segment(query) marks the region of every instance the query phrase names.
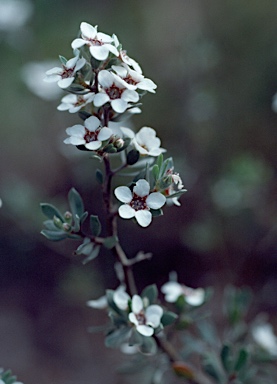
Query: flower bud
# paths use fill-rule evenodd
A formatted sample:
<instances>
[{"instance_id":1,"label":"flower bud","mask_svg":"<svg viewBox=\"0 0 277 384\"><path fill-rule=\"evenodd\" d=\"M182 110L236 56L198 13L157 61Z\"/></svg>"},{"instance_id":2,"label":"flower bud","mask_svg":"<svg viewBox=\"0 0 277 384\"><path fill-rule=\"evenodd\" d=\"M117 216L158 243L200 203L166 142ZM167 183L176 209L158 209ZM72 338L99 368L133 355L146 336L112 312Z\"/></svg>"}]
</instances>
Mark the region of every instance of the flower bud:
<instances>
[{"instance_id":1,"label":"flower bud","mask_svg":"<svg viewBox=\"0 0 277 384\"><path fill-rule=\"evenodd\" d=\"M71 225L68 223L63 223L62 225L62 229L67 232L69 232L71 229Z\"/></svg>"},{"instance_id":2,"label":"flower bud","mask_svg":"<svg viewBox=\"0 0 277 384\"><path fill-rule=\"evenodd\" d=\"M61 229L63 224L60 218L59 218L55 215L54 214L53 221L54 223L57 228Z\"/></svg>"},{"instance_id":3,"label":"flower bud","mask_svg":"<svg viewBox=\"0 0 277 384\"><path fill-rule=\"evenodd\" d=\"M67 210L64 214L64 218L67 223L71 223L72 221L72 213L68 211Z\"/></svg>"},{"instance_id":4,"label":"flower bud","mask_svg":"<svg viewBox=\"0 0 277 384\"><path fill-rule=\"evenodd\" d=\"M114 147L118 149L121 149L124 145L124 140L121 138L119 138L115 140L114 143Z\"/></svg>"}]
</instances>

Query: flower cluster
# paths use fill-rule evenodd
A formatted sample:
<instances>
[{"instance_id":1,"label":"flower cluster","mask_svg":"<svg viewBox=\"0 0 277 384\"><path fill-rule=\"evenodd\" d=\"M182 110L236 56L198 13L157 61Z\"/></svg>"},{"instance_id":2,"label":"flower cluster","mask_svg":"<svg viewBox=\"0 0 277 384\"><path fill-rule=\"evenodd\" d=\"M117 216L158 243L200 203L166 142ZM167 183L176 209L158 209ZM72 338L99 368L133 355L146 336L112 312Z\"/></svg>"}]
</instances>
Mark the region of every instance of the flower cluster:
<instances>
[{"instance_id":1,"label":"flower cluster","mask_svg":"<svg viewBox=\"0 0 277 384\"><path fill-rule=\"evenodd\" d=\"M80 26L80 36L72 41L73 57L68 60L60 55L61 68L57 67L46 71L45 82L57 82L59 87L69 92L61 101L57 108L61 111L67 111L71 113L78 113L83 120L82 124L76 124L66 129L68 137L64 139L64 143L72 145L82 150L93 151L98 158L102 159L108 155L120 152L124 152L122 168L131 167L136 164L145 170L145 175L139 178L135 178L132 183L127 186L120 186L115 189L114 194L121 204L117 212L121 218L128 219L134 218L141 227L148 227L152 221L152 217L162 213L161 209L166 202L180 205L178 198L184 192L182 180L174 171L172 160L168 159L163 163L162 155L167 150L161 146L161 141L153 127L143 126L136 134L132 129L122 124L121 119L135 113L140 113L139 103L145 92L154 93L157 87L153 81L143 75L141 67L134 59L130 58L122 47L116 35L111 36L98 31L97 25L95 27L83 21ZM159 176L156 181L150 177L147 169L154 171L154 157L158 163L162 162Z\"/></svg>"}]
</instances>

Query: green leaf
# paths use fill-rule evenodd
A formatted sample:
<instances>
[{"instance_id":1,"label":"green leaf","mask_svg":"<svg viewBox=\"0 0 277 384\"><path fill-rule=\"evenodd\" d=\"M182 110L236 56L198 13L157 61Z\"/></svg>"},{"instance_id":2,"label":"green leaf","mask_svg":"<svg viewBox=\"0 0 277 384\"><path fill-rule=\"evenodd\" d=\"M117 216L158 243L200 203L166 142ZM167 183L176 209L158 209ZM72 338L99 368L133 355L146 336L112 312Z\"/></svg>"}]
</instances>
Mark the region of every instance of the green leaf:
<instances>
[{"instance_id":1,"label":"green leaf","mask_svg":"<svg viewBox=\"0 0 277 384\"><path fill-rule=\"evenodd\" d=\"M123 343L127 341L129 333L130 333L130 328L126 327L123 327L112 331L106 336L105 341L105 346L108 347L112 348L116 348L120 347Z\"/></svg>"},{"instance_id":2,"label":"green leaf","mask_svg":"<svg viewBox=\"0 0 277 384\"><path fill-rule=\"evenodd\" d=\"M224 345L223 345L220 356L221 356L221 359L223 366L228 373L230 373L232 369L232 359L230 353L231 352L230 347L230 346L226 344Z\"/></svg>"},{"instance_id":3,"label":"green leaf","mask_svg":"<svg viewBox=\"0 0 277 384\"><path fill-rule=\"evenodd\" d=\"M83 264L87 264L90 261L96 258L98 255L100 251L101 246L99 245L95 245L93 249L89 255L82 261Z\"/></svg>"},{"instance_id":4,"label":"green leaf","mask_svg":"<svg viewBox=\"0 0 277 384\"><path fill-rule=\"evenodd\" d=\"M169 158L165 160L160 168L159 178L163 177L167 169L168 169L168 165L171 159L172 158Z\"/></svg>"},{"instance_id":5,"label":"green leaf","mask_svg":"<svg viewBox=\"0 0 277 384\"><path fill-rule=\"evenodd\" d=\"M104 180L103 174L101 170L97 169L96 170L96 179L99 184L102 185Z\"/></svg>"},{"instance_id":6,"label":"green leaf","mask_svg":"<svg viewBox=\"0 0 277 384\"><path fill-rule=\"evenodd\" d=\"M157 157L156 164L158 166L159 170L161 169L163 162L163 155L162 153Z\"/></svg>"},{"instance_id":7,"label":"green leaf","mask_svg":"<svg viewBox=\"0 0 277 384\"><path fill-rule=\"evenodd\" d=\"M83 201L80 195L76 190L75 188L71 188L71 189L68 194L68 198L71 211L72 214L75 219L76 215L80 218L84 212L84 206Z\"/></svg>"},{"instance_id":8,"label":"green leaf","mask_svg":"<svg viewBox=\"0 0 277 384\"><path fill-rule=\"evenodd\" d=\"M163 215L163 211L161 208L156 210L150 209L152 216L153 217L158 217Z\"/></svg>"},{"instance_id":9,"label":"green leaf","mask_svg":"<svg viewBox=\"0 0 277 384\"><path fill-rule=\"evenodd\" d=\"M139 151L135 150L137 149L132 149L132 150L128 152L126 157L126 161L128 165L134 165L139 159L140 155Z\"/></svg>"},{"instance_id":10,"label":"green leaf","mask_svg":"<svg viewBox=\"0 0 277 384\"><path fill-rule=\"evenodd\" d=\"M90 229L93 236L99 236L99 235L101 232L102 227L99 219L97 215L90 215Z\"/></svg>"},{"instance_id":11,"label":"green leaf","mask_svg":"<svg viewBox=\"0 0 277 384\"><path fill-rule=\"evenodd\" d=\"M156 353L157 349L157 345L154 339L155 338L150 337L142 336L142 343L139 347L141 353L148 355L152 355Z\"/></svg>"},{"instance_id":12,"label":"green leaf","mask_svg":"<svg viewBox=\"0 0 277 384\"><path fill-rule=\"evenodd\" d=\"M159 168L157 164L155 164L152 168L152 173L154 178L154 182L156 182L159 176Z\"/></svg>"},{"instance_id":13,"label":"green leaf","mask_svg":"<svg viewBox=\"0 0 277 384\"><path fill-rule=\"evenodd\" d=\"M158 295L157 285L153 284L144 288L144 289L141 294L141 296L143 299L146 298L148 299L149 305L150 305L156 302Z\"/></svg>"},{"instance_id":14,"label":"green leaf","mask_svg":"<svg viewBox=\"0 0 277 384\"><path fill-rule=\"evenodd\" d=\"M88 212L86 211L81 215L80 220L80 224L82 224L86 219L88 215Z\"/></svg>"},{"instance_id":15,"label":"green leaf","mask_svg":"<svg viewBox=\"0 0 277 384\"><path fill-rule=\"evenodd\" d=\"M161 319L161 324L162 322L163 326L167 326L170 325L175 322L178 317L178 315L170 311L168 311L164 313Z\"/></svg>"},{"instance_id":16,"label":"green leaf","mask_svg":"<svg viewBox=\"0 0 277 384\"><path fill-rule=\"evenodd\" d=\"M44 215L50 219L53 219L54 217L55 216L59 218L63 223L64 221L64 220L63 216L57 208L51 204L45 203L40 203L41 209Z\"/></svg>"},{"instance_id":17,"label":"green leaf","mask_svg":"<svg viewBox=\"0 0 277 384\"><path fill-rule=\"evenodd\" d=\"M130 346L137 345L141 345L143 341L142 336L135 328L132 328L130 337L128 341L128 342Z\"/></svg>"},{"instance_id":18,"label":"green leaf","mask_svg":"<svg viewBox=\"0 0 277 384\"><path fill-rule=\"evenodd\" d=\"M43 224L47 230L56 231L57 229L57 227L53 221L54 220L49 220L51 219L44 221Z\"/></svg>"},{"instance_id":19,"label":"green leaf","mask_svg":"<svg viewBox=\"0 0 277 384\"><path fill-rule=\"evenodd\" d=\"M67 59L63 56L59 55L59 58L62 64L62 65L66 65L67 61Z\"/></svg>"},{"instance_id":20,"label":"green leaf","mask_svg":"<svg viewBox=\"0 0 277 384\"><path fill-rule=\"evenodd\" d=\"M73 228L72 226L72 231L75 232L79 232L80 230L80 217L76 214L77 215L73 215L74 223Z\"/></svg>"},{"instance_id":21,"label":"green leaf","mask_svg":"<svg viewBox=\"0 0 277 384\"><path fill-rule=\"evenodd\" d=\"M235 371L239 371L240 370L246 365L248 358L248 352L244 349L242 348L239 352L239 354L236 362L234 367Z\"/></svg>"},{"instance_id":22,"label":"green leaf","mask_svg":"<svg viewBox=\"0 0 277 384\"><path fill-rule=\"evenodd\" d=\"M118 237L116 236L112 236L105 238L103 244L107 249L112 249L118 241Z\"/></svg>"},{"instance_id":23,"label":"green leaf","mask_svg":"<svg viewBox=\"0 0 277 384\"><path fill-rule=\"evenodd\" d=\"M47 230L42 230L41 233L43 235L49 240L54 241L59 241L67 238L69 236L63 231L59 230L55 231L49 230L45 229Z\"/></svg>"},{"instance_id":24,"label":"green leaf","mask_svg":"<svg viewBox=\"0 0 277 384\"><path fill-rule=\"evenodd\" d=\"M202 363L204 371L216 381L216 383L218 383L223 384L224 380L223 375L220 368L219 363L214 353L210 353L205 355L204 356Z\"/></svg>"}]
</instances>

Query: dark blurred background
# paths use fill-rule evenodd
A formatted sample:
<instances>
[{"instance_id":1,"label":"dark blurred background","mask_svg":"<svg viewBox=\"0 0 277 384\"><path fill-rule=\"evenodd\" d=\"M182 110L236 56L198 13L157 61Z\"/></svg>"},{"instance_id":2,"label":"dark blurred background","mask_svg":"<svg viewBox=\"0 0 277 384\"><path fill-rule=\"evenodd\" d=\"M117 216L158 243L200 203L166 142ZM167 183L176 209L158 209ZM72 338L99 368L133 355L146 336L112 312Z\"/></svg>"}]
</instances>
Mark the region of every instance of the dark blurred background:
<instances>
[{"instance_id":1,"label":"dark blurred background","mask_svg":"<svg viewBox=\"0 0 277 384\"><path fill-rule=\"evenodd\" d=\"M112 256L104 252L93 262L85 266L72 255L76 243L49 243L40 234L43 218L39 206L39 202L51 202L66 210L66 196L72 185L83 195L87 208L93 213L99 213L100 190L95 181L95 169L100 166L84 152L79 152L63 144L66 128L79 122L78 115L56 111L62 94L56 85L52 87L43 82L44 72L56 65L59 54L72 58L71 42L77 35L81 21L100 26L98 30L109 34L116 33L129 55L141 64L145 76L154 80L158 84L157 95L147 95L143 100L143 113L133 118L134 127L150 126L156 129L169 156L174 156L176 171L180 173L188 192L180 199L182 206L165 208L163 217L157 218L146 231L132 223L121 220L122 242L132 258L140 249L154 254L153 260L142 263L135 268L139 289L156 281L159 286L166 281L169 271L177 271L180 282L192 286L213 286L219 291L228 283L251 286L255 294L255 303L259 310L268 311L276 325L277 313L277 224L276 179L277 157L277 105L272 104L277 87L277 4L275 0L225 0L157 0L134 2L123 0L78 0L0 0L0 40L1 52L0 73L1 127L0 196L3 202L0 214L1 231L0 250L0 365L13 370L25 384L116 383L114 372L121 355L103 347L103 334L88 334L87 327L107 321L101 313L86 307L86 301L101 296L107 287L117 288Z\"/></svg>"}]
</instances>

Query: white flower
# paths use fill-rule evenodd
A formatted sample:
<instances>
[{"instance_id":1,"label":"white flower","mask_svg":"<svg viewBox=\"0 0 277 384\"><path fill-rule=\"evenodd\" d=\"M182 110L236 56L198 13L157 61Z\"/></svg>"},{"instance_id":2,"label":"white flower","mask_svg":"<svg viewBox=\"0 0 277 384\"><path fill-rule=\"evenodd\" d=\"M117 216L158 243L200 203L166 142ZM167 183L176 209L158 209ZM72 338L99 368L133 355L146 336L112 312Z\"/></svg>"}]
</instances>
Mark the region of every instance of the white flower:
<instances>
[{"instance_id":1,"label":"white flower","mask_svg":"<svg viewBox=\"0 0 277 384\"><path fill-rule=\"evenodd\" d=\"M136 71L131 69L127 64L123 63L123 64L119 66L113 65L112 68L116 73L119 77L123 79L125 83L133 86L133 89L136 89L145 90L149 92L154 93L157 86L153 81L147 78L146 78L141 74Z\"/></svg>"},{"instance_id":2,"label":"white flower","mask_svg":"<svg viewBox=\"0 0 277 384\"><path fill-rule=\"evenodd\" d=\"M205 291L203 288L199 288L195 289L182 285L177 282L173 281L170 281L166 283L161 287L161 291L165 294L165 300L168 302L172 303L176 302L179 297L183 296L186 302L192 306L198 306L202 304L204 302L205 298Z\"/></svg>"},{"instance_id":3,"label":"white flower","mask_svg":"<svg viewBox=\"0 0 277 384\"><path fill-rule=\"evenodd\" d=\"M127 108L131 106L127 102L138 102L139 96L137 92L133 90L131 85L126 84L121 78L113 73L106 70L101 70L98 75L98 81L101 87L100 92L94 96L94 104L97 108L101 106L110 101L112 107L115 112L119 113L123 113Z\"/></svg>"},{"instance_id":4,"label":"white flower","mask_svg":"<svg viewBox=\"0 0 277 384\"><path fill-rule=\"evenodd\" d=\"M115 45L119 52L119 58L125 63L129 66L131 66L134 70L140 74L142 73L141 67L139 65L136 61L128 56L126 51L124 50L120 47L121 45L116 35L114 34L113 33L113 37Z\"/></svg>"},{"instance_id":5,"label":"white flower","mask_svg":"<svg viewBox=\"0 0 277 384\"><path fill-rule=\"evenodd\" d=\"M106 296L101 296L101 297L95 300L91 300L87 301L87 306L91 307L92 308L99 309L103 309L107 308L108 305L107 298Z\"/></svg>"},{"instance_id":6,"label":"white flower","mask_svg":"<svg viewBox=\"0 0 277 384\"><path fill-rule=\"evenodd\" d=\"M55 67L51 69L46 72L46 76L43 81L50 82L58 82L58 86L63 89L69 87L73 82L75 78L76 72L82 68L85 65L86 61L84 58L79 59L79 54L73 58L69 60L62 67Z\"/></svg>"},{"instance_id":7,"label":"white flower","mask_svg":"<svg viewBox=\"0 0 277 384\"><path fill-rule=\"evenodd\" d=\"M120 206L118 210L119 216L125 219L129 219L135 217L139 225L143 227L147 227L151 223L152 219L152 215L149 209L153 209L155 210L159 209L164 205L166 200L165 196L158 192L154 192L149 194L150 190L150 185L145 179L141 179L136 182L132 192L129 187L123 186L117 187L114 193L118 200L124 203L124 204Z\"/></svg>"},{"instance_id":8,"label":"white flower","mask_svg":"<svg viewBox=\"0 0 277 384\"><path fill-rule=\"evenodd\" d=\"M86 93L88 94L81 95L69 94L63 97L61 101L61 104L56 108L61 111L66 111L67 109L70 113L74 113L78 111L86 105L92 102L94 98L95 93Z\"/></svg>"},{"instance_id":9,"label":"white flower","mask_svg":"<svg viewBox=\"0 0 277 384\"><path fill-rule=\"evenodd\" d=\"M147 127L143 127L135 134L133 142L136 148L140 153L142 155L154 156L158 156L162 153L166 152L165 148L160 148L161 142L161 140L157 137L156 136L156 132L153 128Z\"/></svg>"},{"instance_id":10,"label":"white flower","mask_svg":"<svg viewBox=\"0 0 277 384\"><path fill-rule=\"evenodd\" d=\"M163 309L158 305L151 305L145 308L144 309L142 297L135 295L132 298L132 311L129 315L129 321L135 325L138 332L144 336L151 336L154 334L154 330L161 325L161 320L163 313Z\"/></svg>"},{"instance_id":11,"label":"white flower","mask_svg":"<svg viewBox=\"0 0 277 384\"><path fill-rule=\"evenodd\" d=\"M71 45L73 49L79 48L84 45L88 45L91 55L96 59L100 61L105 60L108 58L110 52L117 56L119 55L118 51L114 45L112 45L114 39L110 36L106 34L97 31L97 26L94 27L89 24L83 21L80 26L81 33L81 37L74 40Z\"/></svg>"},{"instance_id":12,"label":"white flower","mask_svg":"<svg viewBox=\"0 0 277 384\"><path fill-rule=\"evenodd\" d=\"M99 149L102 145L102 141L108 140L113 133L111 129L106 127L101 127L99 119L94 116L91 116L85 120L83 125L78 124L73 126L66 129L66 132L70 137L64 140L64 144L80 145L84 145L87 149L91 150L95 150Z\"/></svg>"},{"instance_id":13,"label":"white flower","mask_svg":"<svg viewBox=\"0 0 277 384\"><path fill-rule=\"evenodd\" d=\"M272 325L267 323L262 323L253 327L252 331L252 335L257 344L262 348L272 355L277 356L277 338L274 333Z\"/></svg>"}]
</instances>

